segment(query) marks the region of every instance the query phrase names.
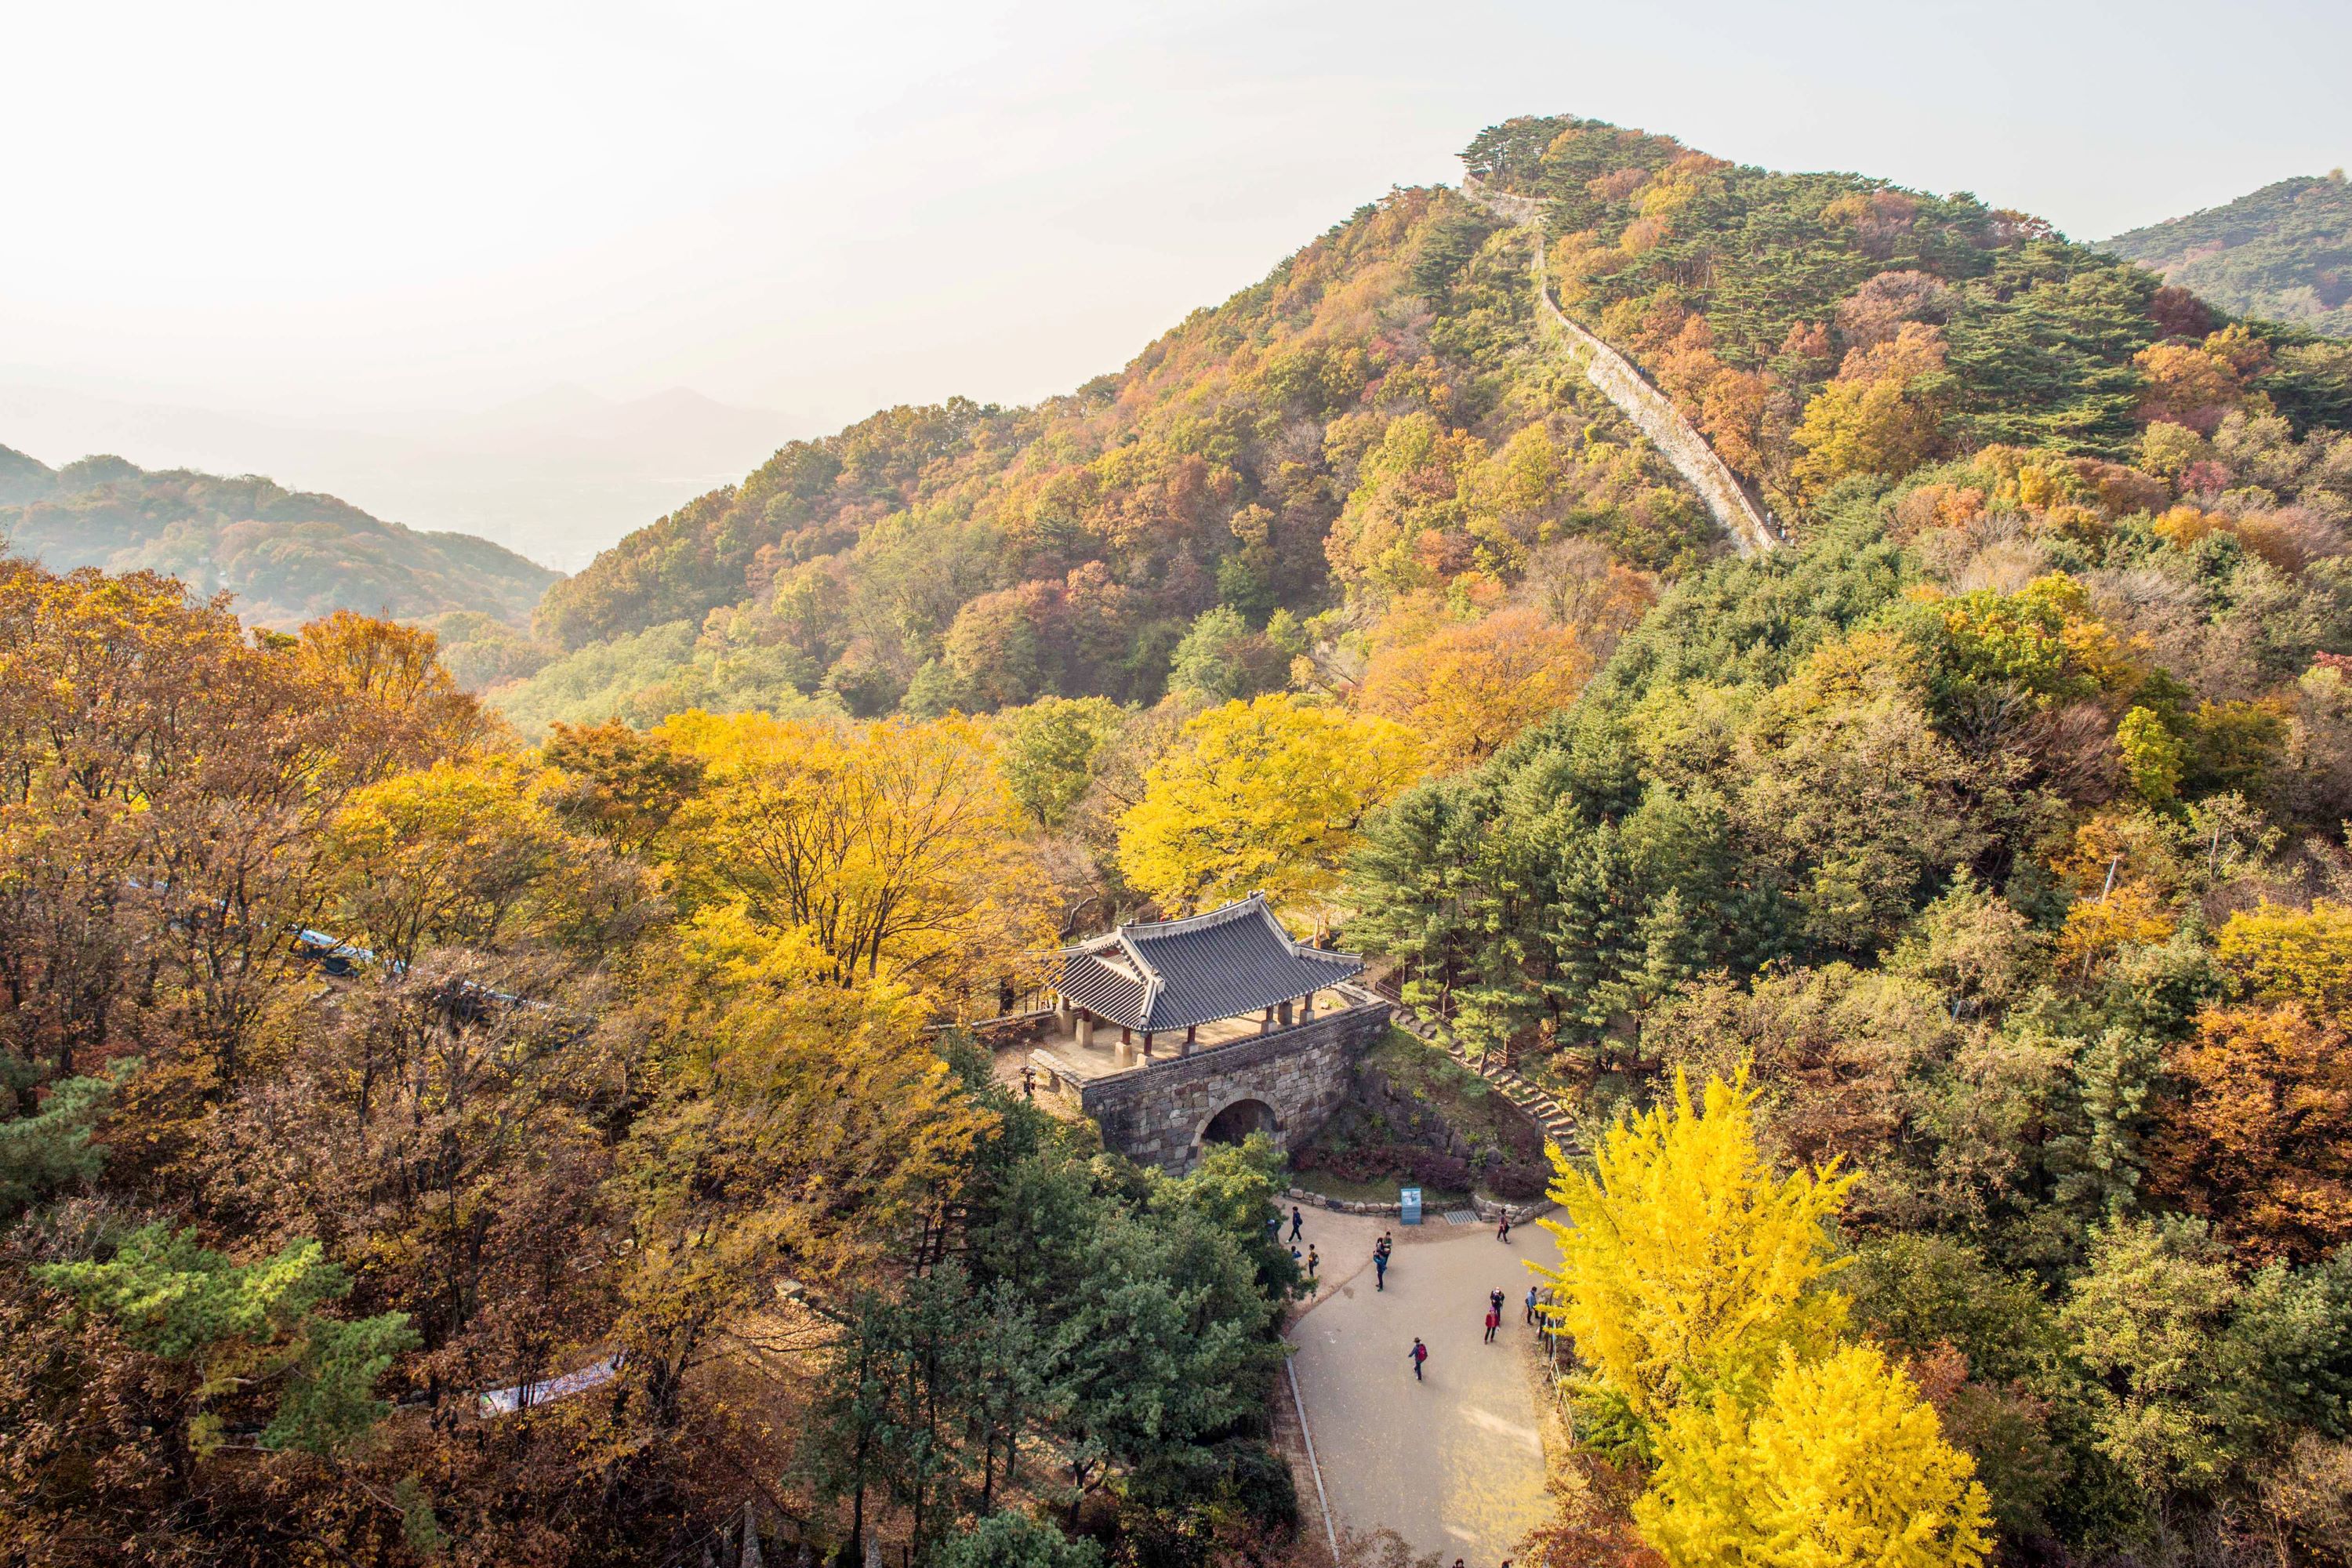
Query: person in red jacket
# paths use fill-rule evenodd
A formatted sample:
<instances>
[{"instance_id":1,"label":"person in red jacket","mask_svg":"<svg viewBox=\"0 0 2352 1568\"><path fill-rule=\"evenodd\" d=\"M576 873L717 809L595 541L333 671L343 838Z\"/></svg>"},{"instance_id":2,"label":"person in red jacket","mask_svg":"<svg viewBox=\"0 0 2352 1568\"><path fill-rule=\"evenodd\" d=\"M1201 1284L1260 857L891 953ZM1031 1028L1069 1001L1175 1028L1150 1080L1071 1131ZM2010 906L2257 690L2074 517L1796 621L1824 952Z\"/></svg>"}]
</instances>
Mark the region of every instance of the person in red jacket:
<instances>
[{"instance_id":1,"label":"person in red jacket","mask_svg":"<svg viewBox=\"0 0 2352 1568\"><path fill-rule=\"evenodd\" d=\"M1416 1381L1423 1380L1423 1367L1429 1356L1429 1352L1422 1339L1415 1337L1409 1356Z\"/></svg>"}]
</instances>

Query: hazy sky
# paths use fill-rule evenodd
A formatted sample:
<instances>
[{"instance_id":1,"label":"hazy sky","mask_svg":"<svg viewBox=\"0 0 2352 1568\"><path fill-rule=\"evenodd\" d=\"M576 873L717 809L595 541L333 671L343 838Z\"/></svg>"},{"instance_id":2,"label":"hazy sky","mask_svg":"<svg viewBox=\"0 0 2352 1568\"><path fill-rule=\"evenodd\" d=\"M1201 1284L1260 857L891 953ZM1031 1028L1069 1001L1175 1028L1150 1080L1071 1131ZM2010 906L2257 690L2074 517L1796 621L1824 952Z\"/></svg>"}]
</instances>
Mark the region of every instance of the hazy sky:
<instances>
[{"instance_id":1,"label":"hazy sky","mask_svg":"<svg viewBox=\"0 0 2352 1568\"><path fill-rule=\"evenodd\" d=\"M2352 5L2331 4L1835 3L1278 4L664 5L79 4L10 5L0 142L10 150L0 272L0 378L315 421L366 422L388 410L468 409L571 382L623 399L679 385L777 415L777 438L830 428L881 405L951 394L1024 401L1117 366L1188 309L1220 299L1389 185L1455 178L1454 153L1483 125L1518 112L1574 111L1674 133L1711 153L1780 167L1844 167L2033 210L2086 238L2223 200L2272 179L2352 162Z\"/></svg>"}]
</instances>

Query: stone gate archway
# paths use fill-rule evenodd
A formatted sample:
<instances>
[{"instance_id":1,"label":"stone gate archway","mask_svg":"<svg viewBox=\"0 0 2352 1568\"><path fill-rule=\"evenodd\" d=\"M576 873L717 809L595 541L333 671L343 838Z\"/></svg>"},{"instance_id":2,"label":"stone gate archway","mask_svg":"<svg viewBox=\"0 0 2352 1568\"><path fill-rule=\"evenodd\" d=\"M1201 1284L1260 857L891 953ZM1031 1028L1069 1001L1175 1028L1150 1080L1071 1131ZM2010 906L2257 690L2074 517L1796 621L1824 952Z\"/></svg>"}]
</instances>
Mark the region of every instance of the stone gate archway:
<instances>
[{"instance_id":1,"label":"stone gate archway","mask_svg":"<svg viewBox=\"0 0 2352 1568\"><path fill-rule=\"evenodd\" d=\"M1106 1144L1139 1162L1180 1173L1195 1164L1205 1143L1239 1140L1252 1131L1264 1131L1285 1148L1310 1138L1348 1094L1355 1058L1379 1038L1389 1020L1389 1004L1368 993L1350 990L1346 1010L1318 1015L1307 1023L1086 1081L1080 1090L1081 1108L1100 1125Z\"/></svg>"},{"instance_id":2,"label":"stone gate archway","mask_svg":"<svg viewBox=\"0 0 2352 1568\"><path fill-rule=\"evenodd\" d=\"M1275 1108L1252 1096L1234 1100L1206 1120L1192 1141L1195 1155L1209 1144L1240 1144L1254 1133L1264 1133L1279 1143L1283 1128Z\"/></svg>"}]
</instances>

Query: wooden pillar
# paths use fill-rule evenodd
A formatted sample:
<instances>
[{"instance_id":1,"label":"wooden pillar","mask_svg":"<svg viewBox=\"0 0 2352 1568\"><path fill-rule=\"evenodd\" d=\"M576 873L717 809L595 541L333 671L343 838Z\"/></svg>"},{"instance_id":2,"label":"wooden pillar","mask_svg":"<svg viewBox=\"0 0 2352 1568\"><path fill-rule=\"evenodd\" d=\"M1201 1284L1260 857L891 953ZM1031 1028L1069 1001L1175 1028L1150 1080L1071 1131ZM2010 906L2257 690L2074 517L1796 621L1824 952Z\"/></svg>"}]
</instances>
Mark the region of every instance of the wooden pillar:
<instances>
[{"instance_id":1,"label":"wooden pillar","mask_svg":"<svg viewBox=\"0 0 2352 1568\"><path fill-rule=\"evenodd\" d=\"M1286 1001L1280 1004L1277 1010L1278 1016L1277 1020L1280 1026L1288 1027L1293 1022L1293 1004Z\"/></svg>"},{"instance_id":2,"label":"wooden pillar","mask_svg":"<svg viewBox=\"0 0 2352 1568\"><path fill-rule=\"evenodd\" d=\"M1274 1026L1275 1010L1272 1005L1267 1005L1260 1021L1260 1034L1271 1032Z\"/></svg>"},{"instance_id":3,"label":"wooden pillar","mask_svg":"<svg viewBox=\"0 0 2352 1568\"><path fill-rule=\"evenodd\" d=\"M1188 1057L1195 1050L1197 1037L1197 1025L1187 1027L1182 1044L1180 1048L1180 1056Z\"/></svg>"},{"instance_id":4,"label":"wooden pillar","mask_svg":"<svg viewBox=\"0 0 2352 1568\"><path fill-rule=\"evenodd\" d=\"M1148 1059L1151 1058L1154 1035L1154 1031L1145 1030L1142 1035L1141 1045L1141 1055Z\"/></svg>"},{"instance_id":5,"label":"wooden pillar","mask_svg":"<svg viewBox=\"0 0 2352 1568\"><path fill-rule=\"evenodd\" d=\"M1081 1010L1076 1015L1076 1037L1077 1046L1082 1049L1090 1049L1094 1043L1095 1019L1090 1013Z\"/></svg>"}]
</instances>

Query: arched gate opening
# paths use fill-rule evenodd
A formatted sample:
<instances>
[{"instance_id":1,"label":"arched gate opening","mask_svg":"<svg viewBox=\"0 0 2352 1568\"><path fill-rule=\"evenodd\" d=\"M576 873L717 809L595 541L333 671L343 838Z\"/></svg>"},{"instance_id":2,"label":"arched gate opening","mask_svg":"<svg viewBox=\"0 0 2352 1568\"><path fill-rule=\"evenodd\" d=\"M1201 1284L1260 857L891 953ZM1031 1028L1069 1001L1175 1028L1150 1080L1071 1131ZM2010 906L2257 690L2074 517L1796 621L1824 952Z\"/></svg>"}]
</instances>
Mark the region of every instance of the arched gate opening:
<instances>
[{"instance_id":1,"label":"arched gate opening","mask_svg":"<svg viewBox=\"0 0 2352 1568\"><path fill-rule=\"evenodd\" d=\"M1253 1133L1263 1132L1272 1138L1279 1134L1279 1120L1275 1110L1262 1100L1245 1098L1231 1103L1213 1116L1202 1129L1198 1141L1202 1145L1215 1143L1240 1144Z\"/></svg>"}]
</instances>

